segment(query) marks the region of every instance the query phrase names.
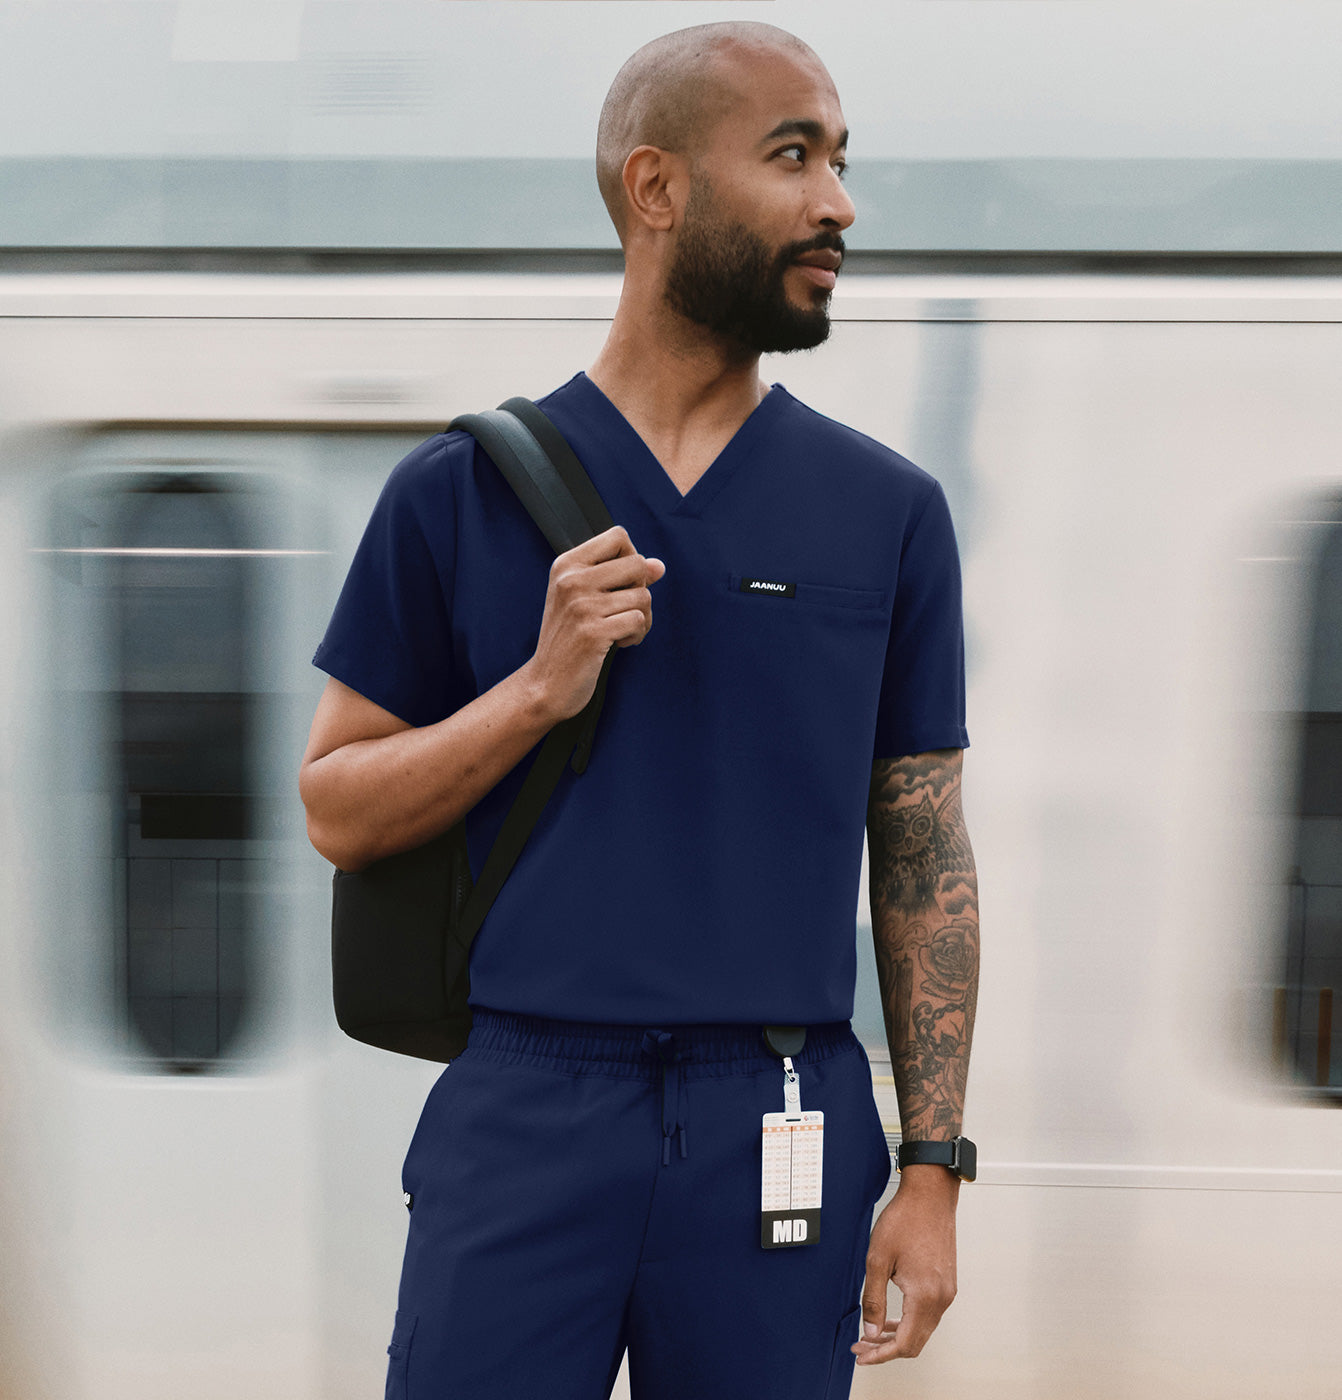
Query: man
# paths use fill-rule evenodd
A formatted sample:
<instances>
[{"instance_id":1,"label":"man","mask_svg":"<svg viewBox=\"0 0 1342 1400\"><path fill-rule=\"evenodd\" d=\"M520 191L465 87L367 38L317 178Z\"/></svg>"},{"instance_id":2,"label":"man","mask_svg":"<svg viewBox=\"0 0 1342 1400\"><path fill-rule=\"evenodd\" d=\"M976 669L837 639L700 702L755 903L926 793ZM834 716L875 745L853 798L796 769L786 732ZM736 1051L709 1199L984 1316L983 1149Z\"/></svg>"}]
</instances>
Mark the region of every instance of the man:
<instances>
[{"instance_id":1,"label":"man","mask_svg":"<svg viewBox=\"0 0 1342 1400\"><path fill-rule=\"evenodd\" d=\"M911 1165L872 1230L871 1212L891 1169L864 1056L849 1027L855 971L853 924L864 818L870 840L873 925L904 1139L944 1144L959 1134L977 976L977 892L959 799L964 727L959 572L949 514L938 484L906 460L759 381L759 354L819 345L853 207L842 183L847 135L833 82L808 46L769 25L727 22L668 34L636 53L615 78L598 129L598 181L626 254L625 287L607 342L592 367L542 401L621 524L555 559L494 467L463 433L435 436L391 472L315 661L330 673L300 776L312 844L345 870L424 842L468 813L476 872L541 738L589 699L609 646L619 646L588 769L559 787L472 947L472 1041L431 1090L403 1166L410 1221L386 1394L411 1400L607 1396L626 1346L635 1400L846 1397L854 1364L917 1355L955 1293L955 1173L934 1162ZM824 1113L819 1151L790 1137L785 1162L820 1161L821 1200L803 1201L784 1168L785 1221L764 1222L765 1113L797 1133L806 1114ZM764 1026L806 1026L806 1043L784 1063L763 1041ZM886 1319L888 1280L903 1291L902 1319Z\"/></svg>"}]
</instances>

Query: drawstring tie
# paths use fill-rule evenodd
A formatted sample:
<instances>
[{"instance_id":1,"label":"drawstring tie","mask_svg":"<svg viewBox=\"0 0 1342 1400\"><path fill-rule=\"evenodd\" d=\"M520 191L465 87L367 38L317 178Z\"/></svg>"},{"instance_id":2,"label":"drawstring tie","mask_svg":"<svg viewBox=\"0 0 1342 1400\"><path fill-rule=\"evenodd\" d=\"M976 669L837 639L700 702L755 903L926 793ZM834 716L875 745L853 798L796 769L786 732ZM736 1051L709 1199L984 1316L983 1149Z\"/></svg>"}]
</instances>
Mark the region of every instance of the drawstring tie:
<instances>
[{"instance_id":1,"label":"drawstring tie","mask_svg":"<svg viewBox=\"0 0 1342 1400\"><path fill-rule=\"evenodd\" d=\"M672 1135L678 1135L680 1157L687 1158L687 1150L684 1103L685 1099L683 1069L680 1050L676 1047L673 1034L665 1031L649 1029L644 1032L642 1043L642 1053L655 1056L661 1063L661 1118L663 1139L662 1166L669 1165ZM667 1095L668 1079L671 1085L671 1112L668 1114Z\"/></svg>"}]
</instances>

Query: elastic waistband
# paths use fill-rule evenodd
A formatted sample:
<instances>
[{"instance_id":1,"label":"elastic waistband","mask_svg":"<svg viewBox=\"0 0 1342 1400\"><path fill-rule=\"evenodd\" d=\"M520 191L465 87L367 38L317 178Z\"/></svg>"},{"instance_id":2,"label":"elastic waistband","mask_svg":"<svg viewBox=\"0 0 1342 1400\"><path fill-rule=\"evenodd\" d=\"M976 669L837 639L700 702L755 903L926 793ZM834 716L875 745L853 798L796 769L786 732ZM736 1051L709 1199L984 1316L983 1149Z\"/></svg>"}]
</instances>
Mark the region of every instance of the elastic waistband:
<instances>
[{"instance_id":1,"label":"elastic waistband","mask_svg":"<svg viewBox=\"0 0 1342 1400\"><path fill-rule=\"evenodd\" d=\"M686 1079L724 1077L782 1067L779 1059L764 1045L762 1025L724 1025L650 1026L576 1022L541 1018L474 1007L468 1047L470 1058L498 1063L526 1063L571 1073L595 1073L613 1077L653 1078L668 1060L680 1065ZM799 1066L814 1064L861 1046L847 1021L808 1026L804 1048L793 1062ZM650 1051L651 1037L660 1040L661 1049Z\"/></svg>"}]
</instances>

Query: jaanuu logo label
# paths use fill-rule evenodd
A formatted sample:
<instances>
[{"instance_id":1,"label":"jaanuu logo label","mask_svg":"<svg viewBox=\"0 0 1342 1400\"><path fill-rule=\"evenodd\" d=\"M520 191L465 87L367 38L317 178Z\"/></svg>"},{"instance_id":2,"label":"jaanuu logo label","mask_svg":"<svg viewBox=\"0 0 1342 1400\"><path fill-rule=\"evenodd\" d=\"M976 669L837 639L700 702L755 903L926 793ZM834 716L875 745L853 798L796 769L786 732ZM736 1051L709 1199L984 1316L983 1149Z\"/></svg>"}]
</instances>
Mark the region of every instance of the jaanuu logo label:
<instances>
[{"instance_id":1,"label":"jaanuu logo label","mask_svg":"<svg viewBox=\"0 0 1342 1400\"><path fill-rule=\"evenodd\" d=\"M790 582L753 578L741 578L740 591L748 593L770 595L782 597L795 597L796 583Z\"/></svg>"}]
</instances>

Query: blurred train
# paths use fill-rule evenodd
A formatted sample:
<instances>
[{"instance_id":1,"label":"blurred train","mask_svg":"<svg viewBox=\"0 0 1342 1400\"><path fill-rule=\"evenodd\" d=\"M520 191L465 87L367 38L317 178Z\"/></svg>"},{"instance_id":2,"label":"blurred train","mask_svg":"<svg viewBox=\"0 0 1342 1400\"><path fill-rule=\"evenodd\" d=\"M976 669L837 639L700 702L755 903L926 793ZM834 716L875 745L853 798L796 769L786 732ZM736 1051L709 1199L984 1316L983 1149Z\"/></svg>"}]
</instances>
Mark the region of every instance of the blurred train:
<instances>
[{"instance_id":1,"label":"blurred train","mask_svg":"<svg viewBox=\"0 0 1342 1400\"><path fill-rule=\"evenodd\" d=\"M1342 1056L1332 1049L1332 995L1342 967L1342 278L1305 275L890 273L855 256L836 293L834 335L818 352L765 362L765 377L908 455L943 481L957 522L966 580L970 736L963 789L981 879L985 966L965 1129L980 1143L981 1180L960 1195L960 1296L921 1359L857 1373L854 1396L1015 1400L1322 1400L1342 1392ZM458 412L550 390L594 358L619 293L615 272L488 271L0 273L0 1398L11 1400L358 1400L380 1394L405 1227L399 1167L435 1068L342 1038L329 1011L329 866L307 845L296 772L323 677L309 662L376 494L396 460ZM871 1052L886 1130L897 1133L864 905L854 912L863 965L854 1022Z\"/></svg>"}]
</instances>

